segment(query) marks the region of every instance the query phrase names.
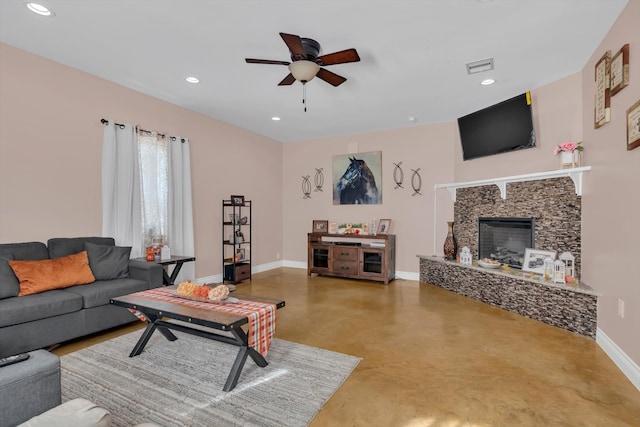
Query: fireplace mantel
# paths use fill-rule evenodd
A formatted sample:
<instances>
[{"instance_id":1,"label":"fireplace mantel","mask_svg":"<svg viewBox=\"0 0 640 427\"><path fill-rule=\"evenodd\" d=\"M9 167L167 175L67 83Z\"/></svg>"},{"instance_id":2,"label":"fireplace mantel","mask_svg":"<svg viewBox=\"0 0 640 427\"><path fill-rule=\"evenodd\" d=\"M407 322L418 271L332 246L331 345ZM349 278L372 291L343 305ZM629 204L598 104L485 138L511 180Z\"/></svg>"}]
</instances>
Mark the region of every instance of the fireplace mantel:
<instances>
[{"instance_id":1,"label":"fireplace mantel","mask_svg":"<svg viewBox=\"0 0 640 427\"><path fill-rule=\"evenodd\" d=\"M513 176L504 177L465 182L444 184L435 184L434 189L447 189L450 193L453 201L456 202L456 189L461 188L474 187L488 185L494 185L498 186L500 193L502 199L506 199L506 184L516 182L521 182L563 177L570 177L574 183L575 187L576 195L582 196L582 173L591 169L590 166L575 168L565 169Z\"/></svg>"}]
</instances>

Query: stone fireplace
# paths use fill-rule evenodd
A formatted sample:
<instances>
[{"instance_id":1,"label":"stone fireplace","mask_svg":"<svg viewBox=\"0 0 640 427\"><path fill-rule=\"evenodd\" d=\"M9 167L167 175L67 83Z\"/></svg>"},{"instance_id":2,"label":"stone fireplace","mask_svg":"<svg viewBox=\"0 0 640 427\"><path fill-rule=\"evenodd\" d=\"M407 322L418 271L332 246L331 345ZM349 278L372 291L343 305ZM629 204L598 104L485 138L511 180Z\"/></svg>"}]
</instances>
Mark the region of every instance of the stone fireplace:
<instances>
[{"instance_id":1,"label":"stone fireplace","mask_svg":"<svg viewBox=\"0 0 640 427\"><path fill-rule=\"evenodd\" d=\"M535 218L491 217L480 217L478 220L478 259L490 258L496 260L515 268L522 268L526 248L533 248L535 239Z\"/></svg>"},{"instance_id":2,"label":"stone fireplace","mask_svg":"<svg viewBox=\"0 0 640 427\"><path fill-rule=\"evenodd\" d=\"M575 258L575 277L580 278L581 242L581 173L591 168L585 167L571 170L492 179L467 183L436 185L436 189L445 188L451 192L454 202L454 231L458 247L469 246L474 260L485 257L499 259L510 265L521 264L525 249L529 247L537 249L571 253ZM554 283L516 269L488 269L473 265L469 266L445 260L441 257L418 255L420 262L420 282L431 284L566 330L595 340L597 325L597 293L583 284L575 286Z\"/></svg>"},{"instance_id":3,"label":"stone fireplace","mask_svg":"<svg viewBox=\"0 0 640 427\"><path fill-rule=\"evenodd\" d=\"M475 259L481 258L478 245L479 225L479 218L532 218L535 224L533 245L529 247L537 249L555 251L559 254L566 251L571 253L575 258L576 277L580 278L581 256L581 197L576 194L574 183L567 177L509 183L507 187L507 197L503 199L497 186L489 185L457 189L456 200L454 206L454 231L458 247L468 246Z\"/></svg>"}]
</instances>

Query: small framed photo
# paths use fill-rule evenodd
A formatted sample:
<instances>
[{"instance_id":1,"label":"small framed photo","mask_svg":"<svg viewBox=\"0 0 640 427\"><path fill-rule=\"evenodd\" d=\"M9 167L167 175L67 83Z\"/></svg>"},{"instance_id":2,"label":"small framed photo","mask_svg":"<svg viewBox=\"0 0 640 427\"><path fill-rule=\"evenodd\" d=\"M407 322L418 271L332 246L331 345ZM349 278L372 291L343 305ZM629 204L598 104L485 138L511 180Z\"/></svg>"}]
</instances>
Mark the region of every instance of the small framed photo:
<instances>
[{"instance_id":1,"label":"small framed photo","mask_svg":"<svg viewBox=\"0 0 640 427\"><path fill-rule=\"evenodd\" d=\"M242 195L231 195L230 197L231 203L232 205L237 206L244 206L245 204L245 197Z\"/></svg>"},{"instance_id":2,"label":"small framed photo","mask_svg":"<svg viewBox=\"0 0 640 427\"><path fill-rule=\"evenodd\" d=\"M328 233L331 234L337 234L338 232L338 226L336 222L330 222L329 224Z\"/></svg>"},{"instance_id":3,"label":"small framed photo","mask_svg":"<svg viewBox=\"0 0 640 427\"><path fill-rule=\"evenodd\" d=\"M313 220L313 225L312 227L313 233L317 233L326 234L328 233L329 223L327 220Z\"/></svg>"},{"instance_id":4,"label":"small framed photo","mask_svg":"<svg viewBox=\"0 0 640 427\"><path fill-rule=\"evenodd\" d=\"M524 262L522 268L523 271L532 272L537 274L544 275L544 261L548 256L555 261L556 255L556 251L547 251L534 249L530 248L526 248Z\"/></svg>"},{"instance_id":5,"label":"small framed photo","mask_svg":"<svg viewBox=\"0 0 640 427\"><path fill-rule=\"evenodd\" d=\"M391 219L380 219L378 225L377 234L380 234L384 235L389 234L389 230L391 225Z\"/></svg>"},{"instance_id":6,"label":"small framed photo","mask_svg":"<svg viewBox=\"0 0 640 427\"><path fill-rule=\"evenodd\" d=\"M247 260L246 259L246 253L245 248L238 248L236 251L236 262L243 261Z\"/></svg>"},{"instance_id":7,"label":"small framed photo","mask_svg":"<svg viewBox=\"0 0 640 427\"><path fill-rule=\"evenodd\" d=\"M638 101L627 110L627 150L629 151L634 149L640 146L640 101Z\"/></svg>"}]
</instances>

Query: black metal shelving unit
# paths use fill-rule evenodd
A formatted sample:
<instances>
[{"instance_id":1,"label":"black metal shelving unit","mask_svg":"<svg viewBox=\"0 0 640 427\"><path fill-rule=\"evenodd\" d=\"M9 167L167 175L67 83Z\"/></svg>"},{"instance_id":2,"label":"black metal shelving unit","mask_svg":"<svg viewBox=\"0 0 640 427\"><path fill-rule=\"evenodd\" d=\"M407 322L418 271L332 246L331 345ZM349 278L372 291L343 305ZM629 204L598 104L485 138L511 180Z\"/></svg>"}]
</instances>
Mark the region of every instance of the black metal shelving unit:
<instances>
[{"instance_id":1,"label":"black metal shelving unit","mask_svg":"<svg viewBox=\"0 0 640 427\"><path fill-rule=\"evenodd\" d=\"M223 200L222 205L222 232L223 280L235 284L245 280L251 280L251 276L252 264L251 260L252 232L251 217L252 211L252 201L246 200L241 204L237 204L230 200Z\"/></svg>"}]
</instances>

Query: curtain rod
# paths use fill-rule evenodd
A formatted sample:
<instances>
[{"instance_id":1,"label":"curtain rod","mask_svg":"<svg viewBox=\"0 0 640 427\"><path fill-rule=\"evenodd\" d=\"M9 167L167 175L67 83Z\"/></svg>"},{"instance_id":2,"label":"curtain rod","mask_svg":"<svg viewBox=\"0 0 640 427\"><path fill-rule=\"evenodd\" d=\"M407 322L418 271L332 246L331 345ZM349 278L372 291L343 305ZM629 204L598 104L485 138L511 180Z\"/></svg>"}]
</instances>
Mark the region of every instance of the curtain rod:
<instances>
[{"instance_id":1,"label":"curtain rod","mask_svg":"<svg viewBox=\"0 0 640 427\"><path fill-rule=\"evenodd\" d=\"M124 130L125 126L126 125L115 122L114 123L114 124ZM107 119L102 118L101 121L102 124L107 125L110 123ZM137 128L138 131L151 134L153 132L139 128ZM171 136L170 138L172 141L176 141L178 137ZM164 138L167 135L159 133L157 134ZM184 138L182 138L179 140L183 143L185 143L186 142Z\"/></svg>"}]
</instances>

